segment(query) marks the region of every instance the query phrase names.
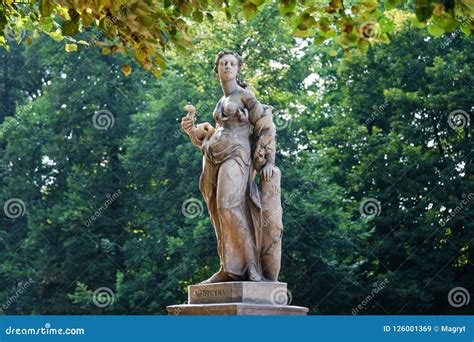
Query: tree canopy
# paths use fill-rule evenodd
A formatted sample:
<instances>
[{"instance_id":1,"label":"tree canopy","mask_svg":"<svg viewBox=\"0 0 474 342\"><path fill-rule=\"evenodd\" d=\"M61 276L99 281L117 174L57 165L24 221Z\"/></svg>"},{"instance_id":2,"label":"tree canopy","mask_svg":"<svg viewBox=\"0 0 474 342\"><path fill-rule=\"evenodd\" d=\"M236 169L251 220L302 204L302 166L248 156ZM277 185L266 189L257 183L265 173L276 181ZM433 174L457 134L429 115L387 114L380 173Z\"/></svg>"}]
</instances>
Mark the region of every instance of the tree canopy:
<instances>
[{"instance_id":1,"label":"tree canopy","mask_svg":"<svg viewBox=\"0 0 474 342\"><path fill-rule=\"evenodd\" d=\"M0 6L0 45L6 47L25 38L28 43L41 32L64 44L66 51L73 51L93 45L102 47L102 54L124 53L133 55L137 63L157 76L161 75L166 67L165 50L174 49L184 54L189 53L196 27L204 22L212 23L218 11L225 14L227 20L250 20L268 7L276 7L284 23L296 37L313 37L316 45L332 39L346 52L355 49L366 51L371 44L378 42L387 43L392 35L397 24L397 12L411 14L411 21L420 28L426 26L430 35L439 36L446 32L456 32L471 35L473 31L472 17L474 6L471 0L417 0L353 1L333 0L329 1L289 0L270 1L266 0L134 0L130 1L120 0L67 0L63 1L43 0L20 1L2 0ZM121 71L127 75L131 72L130 64L124 64Z\"/></svg>"}]
</instances>

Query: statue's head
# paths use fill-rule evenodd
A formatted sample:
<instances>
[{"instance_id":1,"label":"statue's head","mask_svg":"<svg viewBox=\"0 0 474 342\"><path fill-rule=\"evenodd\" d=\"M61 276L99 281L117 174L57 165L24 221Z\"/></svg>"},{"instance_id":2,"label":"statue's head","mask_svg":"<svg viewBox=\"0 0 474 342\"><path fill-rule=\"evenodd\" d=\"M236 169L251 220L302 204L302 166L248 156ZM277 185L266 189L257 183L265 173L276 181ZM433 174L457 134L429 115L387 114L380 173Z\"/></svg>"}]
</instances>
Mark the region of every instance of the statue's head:
<instances>
[{"instance_id":1,"label":"statue's head","mask_svg":"<svg viewBox=\"0 0 474 342\"><path fill-rule=\"evenodd\" d=\"M225 81L235 79L241 87L246 88L247 86L245 83L240 81L240 71L242 66L244 62L242 57L237 53L229 50L225 50L218 53L214 65L214 72L218 75L221 80Z\"/></svg>"}]
</instances>

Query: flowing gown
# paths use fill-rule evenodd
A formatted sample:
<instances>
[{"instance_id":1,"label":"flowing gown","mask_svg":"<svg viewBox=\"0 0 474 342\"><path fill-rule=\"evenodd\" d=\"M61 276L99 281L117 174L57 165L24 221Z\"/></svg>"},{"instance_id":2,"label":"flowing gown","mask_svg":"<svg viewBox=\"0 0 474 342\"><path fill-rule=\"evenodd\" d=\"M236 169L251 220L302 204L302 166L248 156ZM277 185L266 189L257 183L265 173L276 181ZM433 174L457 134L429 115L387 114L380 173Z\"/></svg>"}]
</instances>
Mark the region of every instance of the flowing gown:
<instances>
[{"instance_id":1,"label":"flowing gown","mask_svg":"<svg viewBox=\"0 0 474 342\"><path fill-rule=\"evenodd\" d=\"M221 270L235 277L245 280L249 265L254 264L257 271L261 272L259 257L262 219L261 204L257 187L253 179L253 173L251 139L252 121L254 121L263 108L255 108L250 110L249 117L243 119L236 113L225 113L221 99L217 105L214 114L214 118L217 124L216 130L209 140L204 141L201 149L204 155L202 173L200 179L200 189L207 205L216 234L218 243L218 253L220 258Z\"/></svg>"}]
</instances>

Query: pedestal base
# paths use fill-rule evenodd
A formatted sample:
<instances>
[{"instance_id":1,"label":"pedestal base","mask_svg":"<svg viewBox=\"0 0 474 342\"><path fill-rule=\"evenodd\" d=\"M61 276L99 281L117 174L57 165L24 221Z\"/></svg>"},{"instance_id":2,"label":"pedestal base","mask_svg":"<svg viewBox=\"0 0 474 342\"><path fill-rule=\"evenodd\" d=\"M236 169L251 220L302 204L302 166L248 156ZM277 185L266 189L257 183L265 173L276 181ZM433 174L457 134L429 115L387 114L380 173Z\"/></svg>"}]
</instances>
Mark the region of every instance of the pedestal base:
<instances>
[{"instance_id":1,"label":"pedestal base","mask_svg":"<svg viewBox=\"0 0 474 342\"><path fill-rule=\"evenodd\" d=\"M308 309L304 307L284 305L251 304L251 303L218 303L214 304L188 304L167 306L167 310L169 315L235 315L269 316L276 315L307 315Z\"/></svg>"},{"instance_id":2,"label":"pedestal base","mask_svg":"<svg viewBox=\"0 0 474 342\"><path fill-rule=\"evenodd\" d=\"M279 282L254 282L233 281L229 282L220 282L216 283L192 285L188 287L188 304L234 303L248 303L259 304L282 305L288 304L288 297L287 284Z\"/></svg>"},{"instance_id":3,"label":"pedestal base","mask_svg":"<svg viewBox=\"0 0 474 342\"><path fill-rule=\"evenodd\" d=\"M286 283L274 282L240 282L234 281L217 283L192 285L188 287L188 304L174 305L166 307L169 315L280 315L306 315L308 311L306 307L292 306L288 305L289 298Z\"/></svg>"}]
</instances>

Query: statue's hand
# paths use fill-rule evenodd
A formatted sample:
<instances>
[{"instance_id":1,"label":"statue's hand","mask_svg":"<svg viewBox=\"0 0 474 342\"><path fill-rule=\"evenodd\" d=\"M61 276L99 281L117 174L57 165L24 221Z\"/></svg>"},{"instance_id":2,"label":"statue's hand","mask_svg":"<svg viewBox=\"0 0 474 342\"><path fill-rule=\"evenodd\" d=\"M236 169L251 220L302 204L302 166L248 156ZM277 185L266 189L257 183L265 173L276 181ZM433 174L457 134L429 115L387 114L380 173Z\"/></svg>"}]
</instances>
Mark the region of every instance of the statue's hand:
<instances>
[{"instance_id":1,"label":"statue's hand","mask_svg":"<svg viewBox=\"0 0 474 342\"><path fill-rule=\"evenodd\" d=\"M183 117L181 122L181 126L184 131L189 134L189 133L193 127L194 126L195 118L191 118L187 116Z\"/></svg>"},{"instance_id":2,"label":"statue's hand","mask_svg":"<svg viewBox=\"0 0 474 342\"><path fill-rule=\"evenodd\" d=\"M262 177L264 181L270 181L273 175L274 171L275 168L273 164L269 163L266 163L263 167L261 171L261 177Z\"/></svg>"},{"instance_id":3,"label":"statue's hand","mask_svg":"<svg viewBox=\"0 0 474 342\"><path fill-rule=\"evenodd\" d=\"M205 122L198 125L197 126L195 132L195 134L198 140L202 141L205 140L209 140L215 131L215 128L211 125L209 123Z\"/></svg>"},{"instance_id":4,"label":"statue's hand","mask_svg":"<svg viewBox=\"0 0 474 342\"><path fill-rule=\"evenodd\" d=\"M184 109L187 113L188 114L184 117L183 117L181 122L181 126L185 132L189 134L189 133L194 125L195 120L195 116L196 110L194 106L190 105L185 105Z\"/></svg>"}]
</instances>

